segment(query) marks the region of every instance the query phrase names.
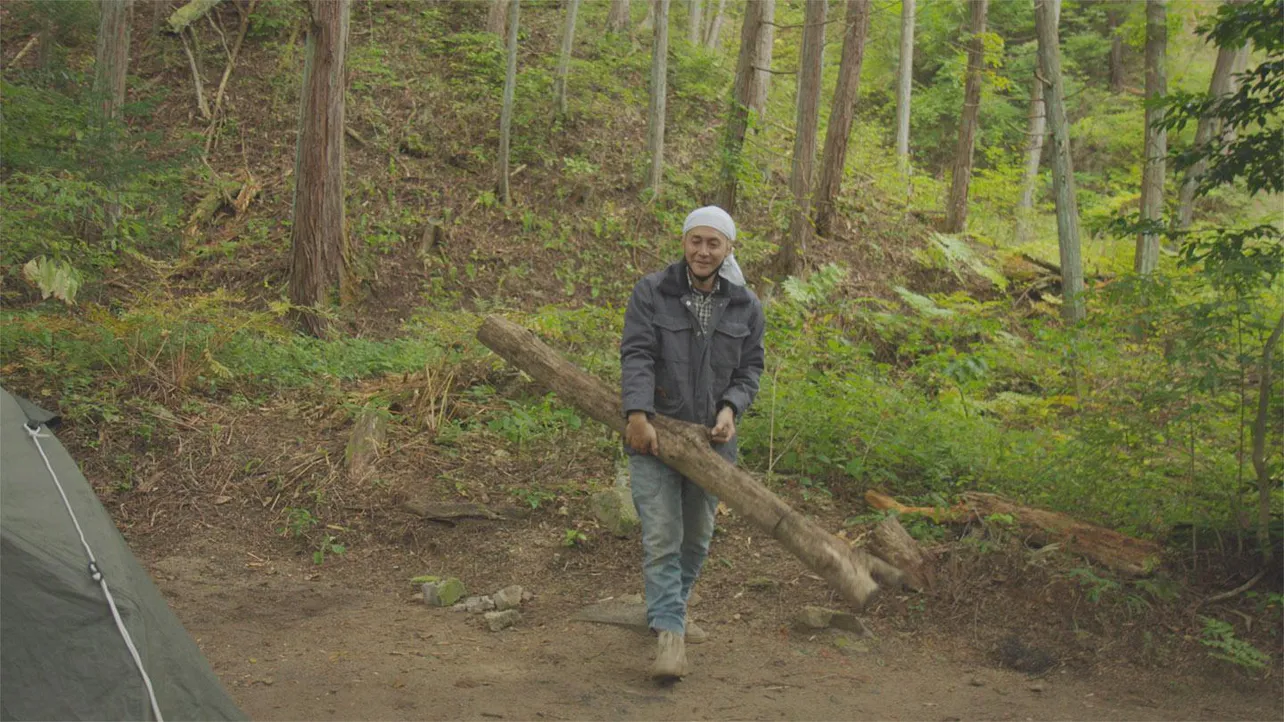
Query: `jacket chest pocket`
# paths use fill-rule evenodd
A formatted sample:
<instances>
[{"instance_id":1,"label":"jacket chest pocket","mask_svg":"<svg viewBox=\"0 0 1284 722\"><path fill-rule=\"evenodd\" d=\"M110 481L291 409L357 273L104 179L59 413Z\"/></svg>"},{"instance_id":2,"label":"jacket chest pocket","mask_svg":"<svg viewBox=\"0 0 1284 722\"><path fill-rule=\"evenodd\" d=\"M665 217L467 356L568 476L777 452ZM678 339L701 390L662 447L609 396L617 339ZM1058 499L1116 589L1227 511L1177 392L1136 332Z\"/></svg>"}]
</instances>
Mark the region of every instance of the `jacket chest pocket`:
<instances>
[{"instance_id":1,"label":"jacket chest pocket","mask_svg":"<svg viewBox=\"0 0 1284 722\"><path fill-rule=\"evenodd\" d=\"M691 353L693 330L691 319L683 317L663 315L655 315L654 322L659 349L659 357L667 362L685 364L689 364L691 360Z\"/></svg>"},{"instance_id":2,"label":"jacket chest pocket","mask_svg":"<svg viewBox=\"0 0 1284 722\"><path fill-rule=\"evenodd\" d=\"M733 369L739 367L744 341L749 334L748 324L729 320L724 320L718 324L712 337L712 365L716 367Z\"/></svg>"}]
</instances>

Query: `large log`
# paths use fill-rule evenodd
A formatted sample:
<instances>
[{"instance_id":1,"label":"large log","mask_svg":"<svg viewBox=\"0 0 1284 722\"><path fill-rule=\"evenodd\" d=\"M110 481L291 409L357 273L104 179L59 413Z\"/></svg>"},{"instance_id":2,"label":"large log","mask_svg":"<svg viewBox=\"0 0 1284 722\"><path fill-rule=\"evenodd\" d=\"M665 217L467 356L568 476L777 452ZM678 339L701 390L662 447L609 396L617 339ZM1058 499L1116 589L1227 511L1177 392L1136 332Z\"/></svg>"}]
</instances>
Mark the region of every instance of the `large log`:
<instances>
[{"instance_id":1,"label":"large log","mask_svg":"<svg viewBox=\"0 0 1284 722\"><path fill-rule=\"evenodd\" d=\"M901 504L885 494L870 490L865 495L867 503L875 509L896 511L901 514L917 514L926 516L940 523L979 521L996 514L1010 515L1029 541L1042 545L1058 543L1068 552L1078 554L1118 572L1134 576L1145 576L1158 567L1162 547L1154 541L1140 539L1075 519L1065 514L1021 505L994 494L971 492L963 494L961 502L950 508L911 507Z\"/></svg>"},{"instance_id":2,"label":"large log","mask_svg":"<svg viewBox=\"0 0 1284 722\"><path fill-rule=\"evenodd\" d=\"M899 573L891 566L859 550L852 551L842 541L790 507L751 476L719 456L711 447L708 428L657 415L654 420L662 461L725 502L756 527L769 534L824 579L848 601L862 608L879 588L870 573L873 571L885 580L899 578ZM559 397L619 433L624 433L626 422L619 393L572 364L523 327L495 316L488 316L478 332L478 339L493 351L557 393Z\"/></svg>"},{"instance_id":3,"label":"large log","mask_svg":"<svg viewBox=\"0 0 1284 722\"><path fill-rule=\"evenodd\" d=\"M919 545L894 516L889 516L876 524L870 534L868 545L869 551L878 557L886 560L902 571L905 579L905 584L915 590L922 591L929 589L933 583L932 571Z\"/></svg>"}]
</instances>

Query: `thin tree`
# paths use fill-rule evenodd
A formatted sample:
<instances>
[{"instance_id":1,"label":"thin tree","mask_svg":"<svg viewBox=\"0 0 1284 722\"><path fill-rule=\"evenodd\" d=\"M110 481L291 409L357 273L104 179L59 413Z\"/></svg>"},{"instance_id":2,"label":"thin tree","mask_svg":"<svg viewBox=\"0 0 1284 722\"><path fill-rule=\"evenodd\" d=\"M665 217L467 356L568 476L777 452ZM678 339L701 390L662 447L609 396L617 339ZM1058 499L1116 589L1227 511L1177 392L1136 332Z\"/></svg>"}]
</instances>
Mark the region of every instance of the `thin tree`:
<instances>
[{"instance_id":1,"label":"thin tree","mask_svg":"<svg viewBox=\"0 0 1284 722\"><path fill-rule=\"evenodd\" d=\"M608 13L607 22L607 26L608 32L617 33L624 33L628 31L630 19L629 4L629 0L611 0Z\"/></svg>"},{"instance_id":2,"label":"thin tree","mask_svg":"<svg viewBox=\"0 0 1284 722\"><path fill-rule=\"evenodd\" d=\"M823 149L819 179L814 199L816 232L823 237L830 234L834 212L834 203L840 190L859 88L860 77L870 19L871 0L847 0L846 26L839 72Z\"/></svg>"},{"instance_id":3,"label":"thin tree","mask_svg":"<svg viewBox=\"0 0 1284 722\"><path fill-rule=\"evenodd\" d=\"M774 45L774 20L775 0L755 0L748 5L755 6L755 10L764 26L758 34L757 49L755 56L755 70L748 94L750 110L760 119L765 117L771 78L771 67Z\"/></svg>"},{"instance_id":4,"label":"thin tree","mask_svg":"<svg viewBox=\"0 0 1284 722\"><path fill-rule=\"evenodd\" d=\"M1247 46L1235 47L1224 46L1219 47L1208 93L1210 98L1220 98L1234 93L1236 89L1235 75L1234 71L1241 55L1246 55ZM1202 159L1186 170L1180 190L1177 228L1181 231L1189 228L1193 219L1193 202L1199 179L1206 171L1207 161ZM1195 149L1202 149L1222 128L1217 116L1206 114L1201 116L1198 122L1194 143Z\"/></svg>"},{"instance_id":5,"label":"thin tree","mask_svg":"<svg viewBox=\"0 0 1284 722\"><path fill-rule=\"evenodd\" d=\"M486 30L502 38L506 35L507 16L509 4L509 0L490 0L486 24Z\"/></svg>"},{"instance_id":6,"label":"thin tree","mask_svg":"<svg viewBox=\"0 0 1284 722\"><path fill-rule=\"evenodd\" d=\"M949 199L946 211L945 230L950 233L960 233L966 230L968 193L971 179L977 121L979 110L984 60L984 38L988 0L969 0L970 12L967 71L964 100L961 115L958 142Z\"/></svg>"},{"instance_id":7,"label":"thin tree","mask_svg":"<svg viewBox=\"0 0 1284 722\"><path fill-rule=\"evenodd\" d=\"M1062 316L1069 322L1077 322L1083 318L1084 310L1081 295L1084 287L1081 260L1077 205L1069 138L1069 126L1064 103L1064 91L1060 64L1057 26L1053 0L1035 0L1035 20L1041 81L1045 86L1044 98L1051 130L1053 161L1053 183L1058 230L1063 295Z\"/></svg>"},{"instance_id":8,"label":"thin tree","mask_svg":"<svg viewBox=\"0 0 1284 722\"><path fill-rule=\"evenodd\" d=\"M288 295L295 309L295 318L301 330L316 336L324 335L329 327L325 311L337 287L341 303L348 286L349 255L344 208L345 62L349 30L350 0L308 0L309 19L300 111L300 127L297 144L291 238L292 254Z\"/></svg>"},{"instance_id":9,"label":"thin tree","mask_svg":"<svg viewBox=\"0 0 1284 722\"><path fill-rule=\"evenodd\" d=\"M97 39L93 88L95 102L97 103L99 130L104 139L103 148L108 155L108 166L115 166L120 147L117 136L120 128L121 112L125 100L126 80L130 49L130 17L132 13L132 0L99 0L99 25ZM115 173L108 172L109 199L103 204L103 231L108 235L113 234L121 216L121 205L117 197ZM53 42L47 35L42 42Z\"/></svg>"},{"instance_id":10,"label":"thin tree","mask_svg":"<svg viewBox=\"0 0 1284 722\"><path fill-rule=\"evenodd\" d=\"M562 40L561 49L555 84L556 113L560 116L565 116L567 112L567 92L566 88L575 30L576 18L581 0L568 0L565 25Z\"/></svg>"},{"instance_id":11,"label":"thin tree","mask_svg":"<svg viewBox=\"0 0 1284 722\"><path fill-rule=\"evenodd\" d=\"M771 0L746 3L742 25L736 71L727 122L725 126L720 183L716 204L734 215L737 199L739 174L743 161L743 146L749 124L756 83L762 61L759 54L762 50L759 38L771 28L764 19L771 10Z\"/></svg>"},{"instance_id":12,"label":"thin tree","mask_svg":"<svg viewBox=\"0 0 1284 722\"><path fill-rule=\"evenodd\" d=\"M707 27L704 38L704 45L711 50L716 50L719 46L725 12L725 6L726 0L718 0L717 10L716 11Z\"/></svg>"},{"instance_id":13,"label":"thin tree","mask_svg":"<svg viewBox=\"0 0 1284 722\"><path fill-rule=\"evenodd\" d=\"M909 168L909 140L915 19L915 0L903 0L897 78L896 113L896 152L899 170L902 176L908 176Z\"/></svg>"},{"instance_id":14,"label":"thin tree","mask_svg":"<svg viewBox=\"0 0 1284 722\"><path fill-rule=\"evenodd\" d=\"M1124 71L1123 54L1124 46L1122 34L1120 28L1122 21L1123 11L1117 7L1110 7L1107 11L1107 22L1111 42L1108 65L1110 82L1110 90L1115 93L1122 93L1124 89Z\"/></svg>"},{"instance_id":15,"label":"thin tree","mask_svg":"<svg viewBox=\"0 0 1284 722\"><path fill-rule=\"evenodd\" d=\"M519 26L519 0L511 0L509 9L506 71L500 122L500 138L498 191L499 201L506 206L511 203L509 180L510 151L511 147L511 129L516 77L517 53L517 45Z\"/></svg>"},{"instance_id":16,"label":"thin tree","mask_svg":"<svg viewBox=\"0 0 1284 722\"><path fill-rule=\"evenodd\" d=\"M650 162L647 186L655 197L661 192L663 177L663 160L667 83L668 22L670 5L670 0L654 0L655 16L654 21L648 121L648 150Z\"/></svg>"},{"instance_id":17,"label":"thin tree","mask_svg":"<svg viewBox=\"0 0 1284 722\"><path fill-rule=\"evenodd\" d=\"M688 7L689 11L688 20L688 42L692 45L696 45L700 43L703 23L703 0L688 0Z\"/></svg>"},{"instance_id":18,"label":"thin tree","mask_svg":"<svg viewBox=\"0 0 1284 722\"><path fill-rule=\"evenodd\" d=\"M790 186L793 201L788 234L776 257L776 270L781 277L792 274L798 270L800 253L804 251L812 230L810 208L811 185L816 153L825 31L826 0L805 0L803 37L798 74L797 111Z\"/></svg>"},{"instance_id":19,"label":"thin tree","mask_svg":"<svg viewBox=\"0 0 1284 722\"><path fill-rule=\"evenodd\" d=\"M1155 226L1163 218L1163 195L1167 152L1166 131L1163 126L1164 108L1156 101L1167 93L1166 70L1167 25L1166 0L1147 0L1146 9L1145 77L1146 93L1144 159L1141 193L1141 220L1144 225L1138 234L1133 269L1139 274L1149 274L1157 268L1159 251L1159 234Z\"/></svg>"},{"instance_id":20,"label":"thin tree","mask_svg":"<svg viewBox=\"0 0 1284 722\"><path fill-rule=\"evenodd\" d=\"M1034 193L1047 133L1047 121L1046 108L1043 100L1044 86L1038 79L1037 67L1032 86L1028 120L1026 162L1016 214L1016 238L1019 243L1028 240L1030 222L1033 211ZM1053 7L1054 19L1059 23L1061 0L1054 0Z\"/></svg>"}]
</instances>

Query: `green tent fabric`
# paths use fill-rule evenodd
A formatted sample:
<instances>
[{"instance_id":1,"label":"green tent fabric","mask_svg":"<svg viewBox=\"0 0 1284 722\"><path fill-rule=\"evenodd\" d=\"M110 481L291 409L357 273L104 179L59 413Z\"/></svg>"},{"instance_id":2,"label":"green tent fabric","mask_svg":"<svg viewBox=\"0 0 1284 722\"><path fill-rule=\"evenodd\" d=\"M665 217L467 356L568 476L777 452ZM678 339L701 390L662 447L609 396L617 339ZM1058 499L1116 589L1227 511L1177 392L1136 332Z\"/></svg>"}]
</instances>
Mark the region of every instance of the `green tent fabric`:
<instances>
[{"instance_id":1,"label":"green tent fabric","mask_svg":"<svg viewBox=\"0 0 1284 722\"><path fill-rule=\"evenodd\" d=\"M89 560L78 531L40 452L43 448L80 526L154 689L157 707L165 720L238 720L245 719L128 546L73 459L48 428L58 417L0 389L0 720L155 720L145 682L113 617L102 586L91 577ZM39 448L27 431L28 424L39 428Z\"/></svg>"}]
</instances>

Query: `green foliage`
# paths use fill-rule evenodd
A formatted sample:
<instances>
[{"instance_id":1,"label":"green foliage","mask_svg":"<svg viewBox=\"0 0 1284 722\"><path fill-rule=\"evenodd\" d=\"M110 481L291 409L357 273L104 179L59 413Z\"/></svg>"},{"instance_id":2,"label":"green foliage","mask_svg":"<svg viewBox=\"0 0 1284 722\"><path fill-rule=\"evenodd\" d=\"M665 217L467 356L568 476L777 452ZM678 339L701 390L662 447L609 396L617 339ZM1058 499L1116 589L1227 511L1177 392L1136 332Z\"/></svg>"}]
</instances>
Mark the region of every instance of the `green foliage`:
<instances>
[{"instance_id":1,"label":"green foliage","mask_svg":"<svg viewBox=\"0 0 1284 722\"><path fill-rule=\"evenodd\" d=\"M567 528L564 533L562 544L564 547L573 548L588 544L589 538L585 533L577 529Z\"/></svg>"},{"instance_id":2,"label":"green foliage","mask_svg":"<svg viewBox=\"0 0 1284 722\"><path fill-rule=\"evenodd\" d=\"M1233 626L1227 622L1208 616L1199 617L1204 625L1200 640L1201 644L1213 650L1209 652L1209 657L1229 662L1243 669L1251 671L1259 671L1267 668L1271 661L1270 656L1260 650L1249 642L1236 636Z\"/></svg>"},{"instance_id":3,"label":"green foliage","mask_svg":"<svg viewBox=\"0 0 1284 722\"><path fill-rule=\"evenodd\" d=\"M531 405L509 400L510 411L487 422L487 428L523 450L531 443L538 440L556 438L564 434L569 430L578 430L582 425L582 420L573 410L557 405L553 394L549 393L537 404Z\"/></svg>"},{"instance_id":4,"label":"green foliage","mask_svg":"<svg viewBox=\"0 0 1284 722\"><path fill-rule=\"evenodd\" d=\"M44 300L52 296L69 305L74 305L76 295L83 281L78 271L65 262L53 260L40 256L28 262L23 268L23 276L39 289Z\"/></svg>"},{"instance_id":5,"label":"green foliage","mask_svg":"<svg viewBox=\"0 0 1284 722\"><path fill-rule=\"evenodd\" d=\"M1123 588L1117 581L1098 576L1091 568L1081 567L1070 570L1067 574L1070 578L1077 580L1080 586L1084 590L1087 600L1094 604L1100 603L1104 595L1118 592Z\"/></svg>"}]
</instances>

